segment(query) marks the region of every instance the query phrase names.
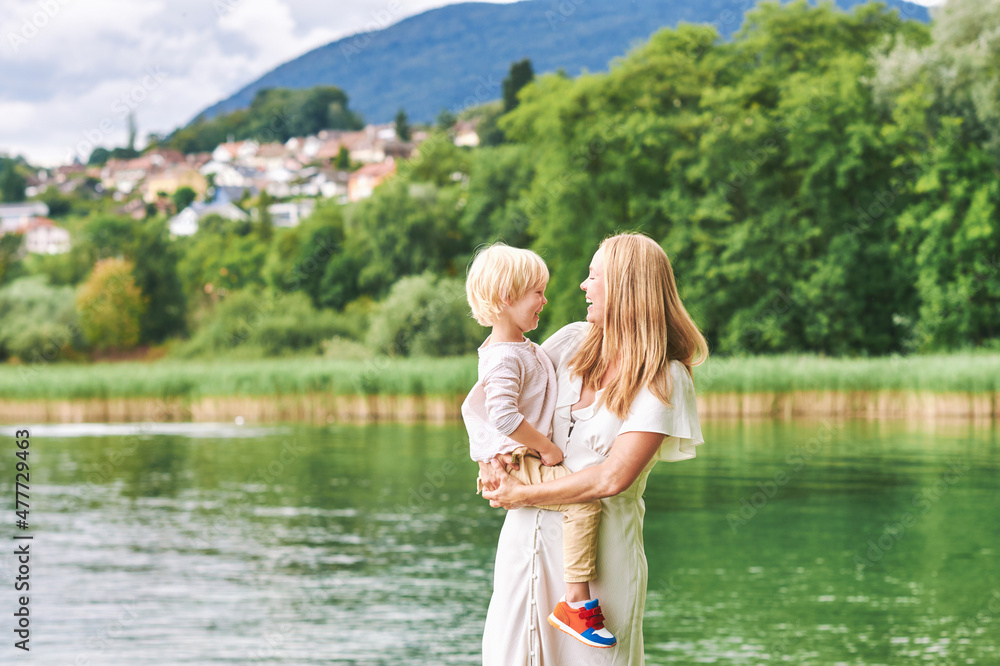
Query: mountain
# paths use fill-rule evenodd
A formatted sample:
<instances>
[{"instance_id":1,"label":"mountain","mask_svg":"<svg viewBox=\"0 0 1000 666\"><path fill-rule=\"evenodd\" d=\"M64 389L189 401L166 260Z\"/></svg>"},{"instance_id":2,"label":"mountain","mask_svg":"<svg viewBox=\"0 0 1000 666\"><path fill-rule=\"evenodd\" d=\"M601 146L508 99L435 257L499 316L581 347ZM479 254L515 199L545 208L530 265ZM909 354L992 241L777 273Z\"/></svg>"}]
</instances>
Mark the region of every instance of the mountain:
<instances>
[{"instance_id":1,"label":"mountain","mask_svg":"<svg viewBox=\"0 0 1000 666\"><path fill-rule=\"evenodd\" d=\"M257 91L268 88L307 88L319 85L335 85L348 93L352 110L360 112L367 122L389 122L402 107L413 121L431 121L444 107L454 112L502 96L501 83L513 61L530 57L536 74L564 69L569 75L606 70L610 62L661 28L682 22L715 24L724 38L739 29L744 10L754 5L753 0L704 0L698 3L678 0L526 0L512 4L462 3L431 10L376 31L361 33L324 45L278 67L199 114L208 117L248 107ZM926 22L929 18L927 8L899 0L888 0L884 3L899 10L902 16ZM847 9L862 2L854 0L836 0L839 7Z\"/></svg>"}]
</instances>

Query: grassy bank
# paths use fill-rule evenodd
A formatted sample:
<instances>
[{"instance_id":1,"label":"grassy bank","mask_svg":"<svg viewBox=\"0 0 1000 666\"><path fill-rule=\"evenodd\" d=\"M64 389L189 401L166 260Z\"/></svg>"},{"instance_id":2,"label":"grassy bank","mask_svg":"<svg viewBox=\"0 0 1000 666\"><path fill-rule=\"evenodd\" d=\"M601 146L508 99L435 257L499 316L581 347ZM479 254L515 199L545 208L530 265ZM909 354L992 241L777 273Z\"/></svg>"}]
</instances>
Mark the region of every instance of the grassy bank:
<instances>
[{"instance_id":1,"label":"grassy bank","mask_svg":"<svg viewBox=\"0 0 1000 666\"><path fill-rule=\"evenodd\" d=\"M208 397L326 395L349 396L453 396L465 393L476 379L476 359L472 356L440 359L376 359L365 361L339 361L320 358L306 358L221 361L166 360L149 363L129 362L83 365L61 364L26 366L0 365L0 400L59 400L137 398L199 400ZM839 392L912 391L939 393L1000 393L1000 353L983 353L863 359L830 359L811 356L790 356L735 358L716 357L694 371L699 394L746 394L827 391Z\"/></svg>"}]
</instances>

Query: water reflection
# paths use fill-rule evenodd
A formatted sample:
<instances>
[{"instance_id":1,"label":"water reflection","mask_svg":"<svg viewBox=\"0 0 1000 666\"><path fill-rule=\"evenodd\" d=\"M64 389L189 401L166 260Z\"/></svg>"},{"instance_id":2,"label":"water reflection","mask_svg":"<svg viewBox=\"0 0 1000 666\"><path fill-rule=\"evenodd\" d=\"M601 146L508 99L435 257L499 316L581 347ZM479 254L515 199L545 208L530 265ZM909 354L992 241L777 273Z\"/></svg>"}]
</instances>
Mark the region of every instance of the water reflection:
<instances>
[{"instance_id":1,"label":"water reflection","mask_svg":"<svg viewBox=\"0 0 1000 666\"><path fill-rule=\"evenodd\" d=\"M32 428L33 638L28 664L387 663L477 663L479 637L490 589L493 553L502 516L474 495L474 475L461 427L408 426L243 428L184 424L184 428L135 436L132 430ZM659 466L648 482L645 538L651 576L645 628L649 663L901 663L914 659L942 663L994 663L1000 584L994 561L1000 542L996 519L998 476L996 429L953 424L778 422L709 423L698 460ZM0 457L0 492L12 497L13 454ZM13 558L0 555L0 578L12 575Z\"/></svg>"}]
</instances>

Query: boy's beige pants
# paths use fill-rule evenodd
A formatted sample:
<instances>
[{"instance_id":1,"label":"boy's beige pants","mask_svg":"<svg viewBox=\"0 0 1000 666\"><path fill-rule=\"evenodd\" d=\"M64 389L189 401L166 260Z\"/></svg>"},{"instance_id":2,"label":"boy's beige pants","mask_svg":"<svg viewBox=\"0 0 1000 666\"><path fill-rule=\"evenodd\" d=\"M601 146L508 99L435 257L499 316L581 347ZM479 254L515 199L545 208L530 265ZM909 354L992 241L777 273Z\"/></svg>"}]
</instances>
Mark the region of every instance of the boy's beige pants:
<instances>
[{"instance_id":1,"label":"boy's beige pants","mask_svg":"<svg viewBox=\"0 0 1000 666\"><path fill-rule=\"evenodd\" d=\"M600 500L590 502L539 506L535 508L563 512L563 539L565 582L588 582L596 578L596 558L598 530L601 508ZM527 485L532 485L560 478L571 473L564 465L544 466L535 451L526 447L521 447L512 451L512 464L520 465L518 470L508 465L507 470L510 475ZM477 493L481 493L483 489L481 480L477 478Z\"/></svg>"}]
</instances>

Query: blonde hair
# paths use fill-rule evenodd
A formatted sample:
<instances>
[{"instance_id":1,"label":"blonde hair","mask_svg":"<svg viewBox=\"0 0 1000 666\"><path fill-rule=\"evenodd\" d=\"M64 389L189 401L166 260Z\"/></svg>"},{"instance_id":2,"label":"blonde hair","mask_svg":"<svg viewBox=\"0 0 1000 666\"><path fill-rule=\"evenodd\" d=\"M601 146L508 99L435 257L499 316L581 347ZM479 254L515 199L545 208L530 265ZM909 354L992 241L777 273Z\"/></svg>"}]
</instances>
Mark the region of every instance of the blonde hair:
<instances>
[{"instance_id":1,"label":"blonde hair","mask_svg":"<svg viewBox=\"0 0 1000 666\"><path fill-rule=\"evenodd\" d=\"M568 366L574 375L582 376L585 385L597 391L603 377L616 360L620 363L617 374L607 387L602 397L607 408L620 419L625 419L636 395L644 385L665 405L670 406L671 386L669 366L674 359L683 363L690 376L692 367L703 362L708 356L707 342L683 306L677 291L670 262L664 250L652 239L642 234L627 233L608 238L601 245L605 268L605 301L603 328L593 325Z\"/></svg>"},{"instance_id":2,"label":"blonde hair","mask_svg":"<svg viewBox=\"0 0 1000 666\"><path fill-rule=\"evenodd\" d=\"M521 299L529 290L548 281L549 273L543 259L533 251L511 247L500 242L484 247L478 251L469 269L466 284L466 294L474 319L483 326L492 326L505 306Z\"/></svg>"}]
</instances>

